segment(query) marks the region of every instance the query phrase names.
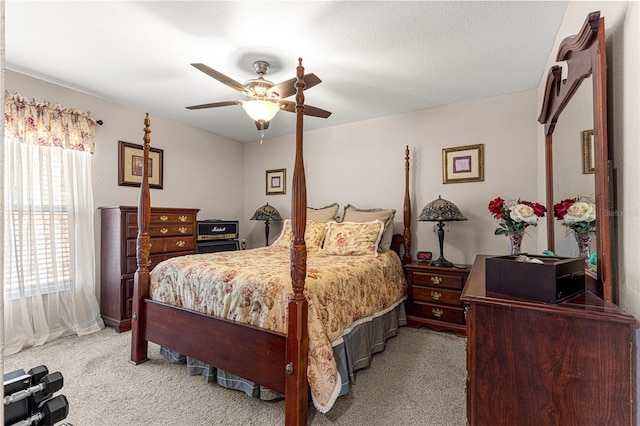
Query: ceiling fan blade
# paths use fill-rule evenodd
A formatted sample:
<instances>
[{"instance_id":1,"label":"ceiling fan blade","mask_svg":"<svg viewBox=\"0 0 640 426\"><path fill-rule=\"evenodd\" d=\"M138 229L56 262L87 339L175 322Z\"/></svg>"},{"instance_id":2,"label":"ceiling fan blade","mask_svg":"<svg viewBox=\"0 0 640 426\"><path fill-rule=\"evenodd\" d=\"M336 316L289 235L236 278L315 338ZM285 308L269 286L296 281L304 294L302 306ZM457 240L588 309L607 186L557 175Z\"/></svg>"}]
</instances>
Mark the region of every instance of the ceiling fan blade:
<instances>
[{"instance_id":1,"label":"ceiling fan blade","mask_svg":"<svg viewBox=\"0 0 640 426\"><path fill-rule=\"evenodd\" d=\"M296 90L294 86L297 78L293 78L275 85L269 89L268 93L279 93L280 100L290 96L295 94ZM314 74L310 73L311 74L305 74L303 79L305 83L305 90L307 90L322 82L322 80Z\"/></svg>"},{"instance_id":2,"label":"ceiling fan blade","mask_svg":"<svg viewBox=\"0 0 640 426\"><path fill-rule=\"evenodd\" d=\"M220 102L204 104L185 107L188 109L192 110L209 108L227 106L235 105L239 105L243 103L240 101L222 101L224 102Z\"/></svg>"},{"instance_id":3,"label":"ceiling fan blade","mask_svg":"<svg viewBox=\"0 0 640 426\"><path fill-rule=\"evenodd\" d=\"M305 105L304 108L304 115L313 116L323 118L328 118L332 113L329 111L316 107L309 105Z\"/></svg>"},{"instance_id":4,"label":"ceiling fan blade","mask_svg":"<svg viewBox=\"0 0 640 426\"><path fill-rule=\"evenodd\" d=\"M268 129L270 121L258 120L256 121L255 122L256 126L259 131L266 130Z\"/></svg>"},{"instance_id":5,"label":"ceiling fan blade","mask_svg":"<svg viewBox=\"0 0 640 426\"><path fill-rule=\"evenodd\" d=\"M196 68L213 78L234 89L241 92L245 91L246 87L242 84L223 74L203 64L199 63L192 63L191 65Z\"/></svg>"},{"instance_id":6,"label":"ceiling fan blade","mask_svg":"<svg viewBox=\"0 0 640 426\"><path fill-rule=\"evenodd\" d=\"M323 118L328 118L332 113L329 111L320 108L304 104L304 115L313 116ZM290 112L295 112L295 102L291 101L281 100L279 103L282 110Z\"/></svg>"}]
</instances>

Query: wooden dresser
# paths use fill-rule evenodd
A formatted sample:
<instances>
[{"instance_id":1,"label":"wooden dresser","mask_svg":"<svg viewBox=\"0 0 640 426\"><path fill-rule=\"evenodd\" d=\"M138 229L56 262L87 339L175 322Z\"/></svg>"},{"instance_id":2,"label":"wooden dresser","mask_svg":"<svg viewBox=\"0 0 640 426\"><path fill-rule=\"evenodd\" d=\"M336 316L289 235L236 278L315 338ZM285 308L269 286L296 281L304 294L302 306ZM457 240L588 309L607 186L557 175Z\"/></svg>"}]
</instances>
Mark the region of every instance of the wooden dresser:
<instances>
[{"instance_id":1,"label":"wooden dresser","mask_svg":"<svg viewBox=\"0 0 640 426\"><path fill-rule=\"evenodd\" d=\"M117 332L131 330L131 320L134 274L137 268L136 254L137 224L137 207L127 206L117 206L113 207L101 207L101 314L106 325L114 327ZM149 264L150 270L160 262L172 257L196 253L196 221L198 209L168 208L152 207L150 227L151 246Z\"/></svg>"},{"instance_id":2,"label":"wooden dresser","mask_svg":"<svg viewBox=\"0 0 640 426\"><path fill-rule=\"evenodd\" d=\"M436 267L415 262L405 266L408 284L407 317L408 325L414 327L427 326L439 331L447 330L455 333L460 336L466 336L466 330L463 306L460 300L461 293L469 273L469 268Z\"/></svg>"},{"instance_id":3,"label":"wooden dresser","mask_svg":"<svg viewBox=\"0 0 640 426\"><path fill-rule=\"evenodd\" d=\"M636 322L633 317L621 312L617 306L604 301L588 291L558 304L547 304L527 301L485 292L485 256L477 256L461 298L468 305L467 320L468 335L467 354L467 415L469 425L630 425L635 423L634 414L635 374L634 363Z\"/></svg>"}]
</instances>

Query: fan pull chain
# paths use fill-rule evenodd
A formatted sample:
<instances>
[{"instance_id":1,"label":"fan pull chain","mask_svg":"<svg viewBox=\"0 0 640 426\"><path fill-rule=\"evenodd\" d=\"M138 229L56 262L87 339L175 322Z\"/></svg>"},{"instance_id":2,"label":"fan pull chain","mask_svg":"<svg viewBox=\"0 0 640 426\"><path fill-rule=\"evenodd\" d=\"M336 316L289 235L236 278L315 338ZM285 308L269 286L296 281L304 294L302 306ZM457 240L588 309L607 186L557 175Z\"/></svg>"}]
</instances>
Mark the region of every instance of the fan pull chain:
<instances>
[{"instance_id":1,"label":"fan pull chain","mask_svg":"<svg viewBox=\"0 0 640 426\"><path fill-rule=\"evenodd\" d=\"M262 120L260 120L261 135L260 142L261 146L263 144L264 132L264 121Z\"/></svg>"}]
</instances>

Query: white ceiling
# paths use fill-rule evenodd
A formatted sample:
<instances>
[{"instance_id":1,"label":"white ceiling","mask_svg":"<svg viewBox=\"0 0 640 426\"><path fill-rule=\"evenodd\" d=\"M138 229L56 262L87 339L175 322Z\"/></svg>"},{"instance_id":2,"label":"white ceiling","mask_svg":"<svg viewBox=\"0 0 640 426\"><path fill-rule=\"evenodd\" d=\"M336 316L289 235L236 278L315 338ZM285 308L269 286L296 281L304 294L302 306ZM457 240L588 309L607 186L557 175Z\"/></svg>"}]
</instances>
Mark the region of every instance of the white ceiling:
<instances>
[{"instance_id":1,"label":"white ceiling","mask_svg":"<svg viewBox=\"0 0 640 426\"><path fill-rule=\"evenodd\" d=\"M185 106L221 101L246 99L243 95L189 65L201 62L241 83L255 76L252 65L255 60L267 60L272 66L266 78L277 83L294 77L298 57L302 57L307 72L313 72L324 81L305 92L307 103L333 112L328 119L310 117L305 120L305 130L310 130L524 90L537 88L568 2L564 1L480 1L472 2L434 1L277 1L250 2L244 1L43 1L7 0L5 6L5 36L6 68L200 128L246 143L261 138L253 122L239 105L191 111ZM294 133L295 114L282 111L272 120L265 138Z\"/></svg>"}]
</instances>

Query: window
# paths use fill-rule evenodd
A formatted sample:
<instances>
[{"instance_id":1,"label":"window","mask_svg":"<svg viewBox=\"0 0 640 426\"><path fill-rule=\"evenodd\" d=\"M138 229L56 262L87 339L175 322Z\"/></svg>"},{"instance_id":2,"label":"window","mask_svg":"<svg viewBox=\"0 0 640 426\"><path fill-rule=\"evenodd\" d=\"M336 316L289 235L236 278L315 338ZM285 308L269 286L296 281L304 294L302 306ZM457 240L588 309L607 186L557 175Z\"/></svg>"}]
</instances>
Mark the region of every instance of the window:
<instances>
[{"instance_id":1,"label":"window","mask_svg":"<svg viewBox=\"0 0 640 426\"><path fill-rule=\"evenodd\" d=\"M21 150L26 163L12 165L9 171L13 171L13 179L4 181L12 183L10 189L13 194L5 202L5 208L11 210L4 213L7 220L5 232L5 261L4 280L5 298L16 299L22 294L27 297L39 294L44 294L69 288L71 273L70 231L63 168L62 148L23 145ZM23 185L26 172L31 175L27 185ZM50 156L44 155L43 150L53 151ZM25 199L32 199L34 204L24 203ZM24 164L30 165L30 170L24 170ZM16 180L16 174L23 176Z\"/></svg>"}]
</instances>

